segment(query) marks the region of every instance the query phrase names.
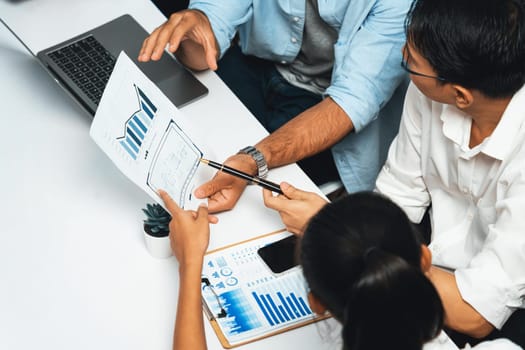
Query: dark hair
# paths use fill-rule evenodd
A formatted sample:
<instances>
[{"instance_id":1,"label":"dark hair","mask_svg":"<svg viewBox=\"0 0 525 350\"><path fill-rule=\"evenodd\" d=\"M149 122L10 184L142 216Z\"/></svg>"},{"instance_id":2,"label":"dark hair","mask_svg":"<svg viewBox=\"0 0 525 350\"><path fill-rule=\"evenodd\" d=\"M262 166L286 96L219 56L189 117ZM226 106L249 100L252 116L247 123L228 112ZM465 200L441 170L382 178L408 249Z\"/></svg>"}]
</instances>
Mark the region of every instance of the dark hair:
<instances>
[{"instance_id":1,"label":"dark hair","mask_svg":"<svg viewBox=\"0 0 525 350\"><path fill-rule=\"evenodd\" d=\"M381 195L370 192L360 192L348 196L327 205L310 220L301 242L300 257L304 275L311 291L343 325L343 338L345 349L360 350L393 348L406 350L422 348L423 343L435 337L443 327L443 308L436 290L421 270L421 245L417 234L405 213L395 204Z\"/></svg>"},{"instance_id":2,"label":"dark hair","mask_svg":"<svg viewBox=\"0 0 525 350\"><path fill-rule=\"evenodd\" d=\"M467 88L476 89L490 98L510 97L525 84L525 0L416 0L412 5L405 23L407 39L430 64L439 76L450 82L459 84Z\"/></svg>"}]
</instances>

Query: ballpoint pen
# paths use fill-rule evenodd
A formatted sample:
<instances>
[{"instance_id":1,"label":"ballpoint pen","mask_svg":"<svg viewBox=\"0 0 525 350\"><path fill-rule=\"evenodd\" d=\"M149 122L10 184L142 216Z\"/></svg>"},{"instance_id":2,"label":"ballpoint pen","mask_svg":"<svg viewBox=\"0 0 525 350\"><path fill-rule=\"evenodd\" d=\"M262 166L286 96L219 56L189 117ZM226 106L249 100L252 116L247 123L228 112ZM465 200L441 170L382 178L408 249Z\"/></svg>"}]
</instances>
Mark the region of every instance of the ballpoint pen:
<instances>
[{"instance_id":1,"label":"ballpoint pen","mask_svg":"<svg viewBox=\"0 0 525 350\"><path fill-rule=\"evenodd\" d=\"M258 177L250 175L241 171L230 167L223 164L202 158L200 160L201 163L206 164L218 170L226 173L246 180L267 189L280 194L284 194L283 193L278 184L269 181Z\"/></svg>"}]
</instances>

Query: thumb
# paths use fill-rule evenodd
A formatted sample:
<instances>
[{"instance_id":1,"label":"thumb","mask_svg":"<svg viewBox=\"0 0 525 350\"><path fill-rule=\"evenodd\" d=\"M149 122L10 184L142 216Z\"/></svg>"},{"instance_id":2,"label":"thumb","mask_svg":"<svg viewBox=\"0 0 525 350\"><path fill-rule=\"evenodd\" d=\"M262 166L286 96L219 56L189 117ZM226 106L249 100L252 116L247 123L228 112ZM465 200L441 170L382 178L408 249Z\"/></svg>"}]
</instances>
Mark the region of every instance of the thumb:
<instances>
[{"instance_id":1,"label":"thumb","mask_svg":"<svg viewBox=\"0 0 525 350\"><path fill-rule=\"evenodd\" d=\"M282 182L280 185L281 189L286 197L290 199L299 200L306 199L307 197L308 192L303 191L296 188L290 184L286 182Z\"/></svg>"},{"instance_id":2,"label":"thumb","mask_svg":"<svg viewBox=\"0 0 525 350\"><path fill-rule=\"evenodd\" d=\"M208 208L205 204L201 204L198 208L197 213L197 221L200 221L205 220L207 223L208 221Z\"/></svg>"},{"instance_id":3,"label":"thumb","mask_svg":"<svg viewBox=\"0 0 525 350\"><path fill-rule=\"evenodd\" d=\"M209 197L223 189L231 187L231 180L227 177L216 177L211 180L203 184L196 189L194 193L196 197L201 199Z\"/></svg>"}]
</instances>

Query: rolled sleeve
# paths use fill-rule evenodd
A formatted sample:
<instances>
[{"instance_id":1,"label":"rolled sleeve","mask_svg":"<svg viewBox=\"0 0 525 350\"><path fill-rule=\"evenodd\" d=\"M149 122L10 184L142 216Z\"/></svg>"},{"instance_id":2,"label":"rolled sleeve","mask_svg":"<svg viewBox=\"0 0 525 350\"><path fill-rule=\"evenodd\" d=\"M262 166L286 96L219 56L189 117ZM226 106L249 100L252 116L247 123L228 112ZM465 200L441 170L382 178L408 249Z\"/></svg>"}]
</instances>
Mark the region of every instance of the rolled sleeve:
<instances>
[{"instance_id":1,"label":"rolled sleeve","mask_svg":"<svg viewBox=\"0 0 525 350\"><path fill-rule=\"evenodd\" d=\"M517 308L522 307L523 301L523 285L521 288L514 284L500 264L496 255L491 258L487 258L485 263L478 267L472 264L470 268L460 269L455 271L456 282L463 299L467 302L489 322L495 327L500 329Z\"/></svg>"},{"instance_id":2,"label":"rolled sleeve","mask_svg":"<svg viewBox=\"0 0 525 350\"><path fill-rule=\"evenodd\" d=\"M404 75L399 63L401 59L401 48L405 41L404 28L404 20L411 2L407 0L396 1L376 1L367 16L359 21L360 26L354 25L356 20L351 13L346 15L337 42L334 47L335 61L331 84L326 91L326 95L330 96L351 118L357 133L376 118L379 111L391 97Z\"/></svg>"},{"instance_id":3,"label":"rolled sleeve","mask_svg":"<svg viewBox=\"0 0 525 350\"><path fill-rule=\"evenodd\" d=\"M497 328L501 328L514 311L518 308L525 308L525 218L522 211L525 206L525 171L520 169L525 159L521 157L514 159L509 171L504 174L498 183L498 192L505 196L498 200L495 206L496 220L488 226L488 234L481 251L474 257L466 268L459 268L455 272L458 287L464 300L477 310L483 317Z\"/></svg>"},{"instance_id":4,"label":"rolled sleeve","mask_svg":"<svg viewBox=\"0 0 525 350\"><path fill-rule=\"evenodd\" d=\"M390 198L403 209L412 222L420 222L430 202L430 196L423 178L421 163L421 135L422 131L421 120L422 116L425 112L422 101L424 98L414 85L410 84L406 96L404 109L399 132L390 147L387 160L376 181L376 190Z\"/></svg>"}]
</instances>

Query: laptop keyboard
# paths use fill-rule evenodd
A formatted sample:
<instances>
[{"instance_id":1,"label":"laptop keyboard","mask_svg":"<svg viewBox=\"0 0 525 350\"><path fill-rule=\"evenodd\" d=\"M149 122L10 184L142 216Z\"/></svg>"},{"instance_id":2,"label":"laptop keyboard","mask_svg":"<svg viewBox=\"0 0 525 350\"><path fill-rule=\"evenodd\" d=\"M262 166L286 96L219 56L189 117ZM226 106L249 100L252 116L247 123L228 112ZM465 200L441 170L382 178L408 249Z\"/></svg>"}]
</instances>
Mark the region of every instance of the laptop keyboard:
<instances>
[{"instance_id":1,"label":"laptop keyboard","mask_svg":"<svg viewBox=\"0 0 525 350\"><path fill-rule=\"evenodd\" d=\"M47 54L77 85L98 107L98 105L105 87L108 81L116 61L115 57L109 53L92 35Z\"/></svg>"}]
</instances>

